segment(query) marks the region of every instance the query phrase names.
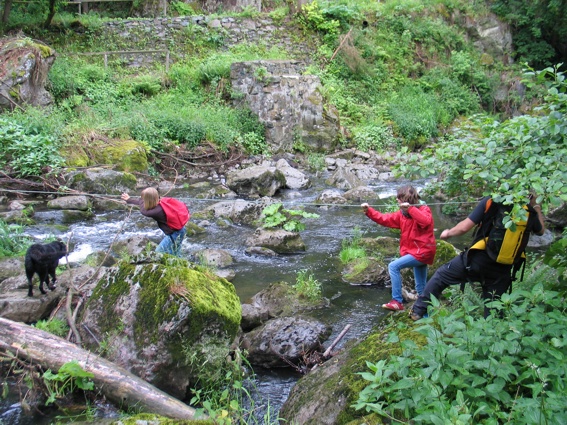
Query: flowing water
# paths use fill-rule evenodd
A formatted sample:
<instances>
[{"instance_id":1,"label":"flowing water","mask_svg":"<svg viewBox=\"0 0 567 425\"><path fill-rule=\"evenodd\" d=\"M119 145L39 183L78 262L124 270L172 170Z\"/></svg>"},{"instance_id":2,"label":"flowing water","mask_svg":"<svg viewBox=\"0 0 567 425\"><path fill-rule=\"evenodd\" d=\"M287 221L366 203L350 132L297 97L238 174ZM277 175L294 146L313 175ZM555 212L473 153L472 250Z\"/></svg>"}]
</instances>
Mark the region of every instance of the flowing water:
<instances>
[{"instance_id":1,"label":"flowing water","mask_svg":"<svg viewBox=\"0 0 567 425\"><path fill-rule=\"evenodd\" d=\"M308 270L322 285L323 295L331 300L330 307L315 312L315 317L332 327L332 334L324 344L326 348L348 323L351 327L335 349L340 349L347 341L363 337L388 313L379 306L392 298L390 288L374 286L352 286L341 279L341 267L338 257L343 240L355 235L355 229L359 229L365 237L392 235L389 230L377 225L366 217L358 204L343 206L314 206L314 200L326 188L324 177L314 178L312 188L302 191L285 191L278 195L287 209L303 209L320 215L319 219L304 219L306 229L300 233L307 247L306 253L274 257L248 256L244 242L255 229L245 225L233 225L226 227L208 226L206 233L186 238L183 244L183 253L188 256L204 248L226 249L233 257L234 263L231 267L236 273L233 283L242 302L246 302L252 296L274 282L285 281L291 284L295 283L298 270ZM38 237L54 235L65 241L69 239L73 249L69 256L70 262L79 261L93 251L106 250L119 231L118 240L134 234L143 234L160 241L161 233L152 219L145 218L135 211L129 218L126 211L110 211L96 214L92 219L82 222L73 223L63 231L58 231L54 225L63 222L62 212L52 211L37 211L35 218L39 223L25 230L28 234ZM271 410L276 412L286 399L292 387L301 375L290 369L256 370L255 386L262 403L268 402ZM186 202L192 212L200 211L217 201L195 199L195 192L190 189L175 189L168 194ZM404 183L368 182L370 186L380 195L381 200L370 203L377 206L385 204L387 199L395 196L396 188ZM436 234L455 223L443 222L439 206L432 206L436 222ZM9 425L25 422L10 422L5 416L8 406L0 406L0 424ZM424 183L413 181L413 185L420 189Z\"/></svg>"}]
</instances>

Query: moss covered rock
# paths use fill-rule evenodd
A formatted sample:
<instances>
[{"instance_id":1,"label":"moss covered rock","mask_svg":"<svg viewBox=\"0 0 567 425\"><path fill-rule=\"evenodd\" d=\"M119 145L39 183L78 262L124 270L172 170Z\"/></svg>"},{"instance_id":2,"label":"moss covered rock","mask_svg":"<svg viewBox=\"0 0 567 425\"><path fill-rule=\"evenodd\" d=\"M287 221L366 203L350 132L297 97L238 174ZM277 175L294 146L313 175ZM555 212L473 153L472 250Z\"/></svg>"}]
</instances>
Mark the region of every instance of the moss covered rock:
<instances>
[{"instance_id":1,"label":"moss covered rock","mask_svg":"<svg viewBox=\"0 0 567 425\"><path fill-rule=\"evenodd\" d=\"M116 171L135 172L147 172L148 168L148 160L145 146L140 142L133 140L94 140L89 145L82 148L75 145L71 148L63 148L62 153L68 167L80 167L93 166L98 164L112 166Z\"/></svg>"},{"instance_id":2,"label":"moss covered rock","mask_svg":"<svg viewBox=\"0 0 567 425\"><path fill-rule=\"evenodd\" d=\"M95 352L104 348L102 355L173 396L183 400L187 395L188 389L193 388L223 368L229 353L229 348L237 333L241 318L241 308L239 299L231 283L192 266L187 261L167 255L161 256L157 255L153 261L145 264L117 263L97 284L81 317L81 330L84 345Z\"/></svg>"},{"instance_id":3,"label":"moss covered rock","mask_svg":"<svg viewBox=\"0 0 567 425\"><path fill-rule=\"evenodd\" d=\"M353 341L345 347L341 353L300 379L292 389L288 398L280 410L279 416L289 423L295 423L309 425L331 424L336 425L357 424L379 424L383 423L375 414L366 416L364 411L356 411L352 406L358 398L358 394L369 384L358 373L370 371L366 365L367 361L375 363L383 359L387 359L392 355L401 355L401 340L412 339L418 346L426 343L425 337L414 331L416 325L405 312L389 316L382 325L376 328L362 341ZM387 338L391 331L396 331L399 339Z\"/></svg>"},{"instance_id":4,"label":"moss covered rock","mask_svg":"<svg viewBox=\"0 0 567 425\"><path fill-rule=\"evenodd\" d=\"M70 188L89 194L110 195L118 195L124 192L131 192L135 190L137 182L136 178L133 174L111 170L103 168L93 168L85 170L73 172L66 176Z\"/></svg>"}]
</instances>

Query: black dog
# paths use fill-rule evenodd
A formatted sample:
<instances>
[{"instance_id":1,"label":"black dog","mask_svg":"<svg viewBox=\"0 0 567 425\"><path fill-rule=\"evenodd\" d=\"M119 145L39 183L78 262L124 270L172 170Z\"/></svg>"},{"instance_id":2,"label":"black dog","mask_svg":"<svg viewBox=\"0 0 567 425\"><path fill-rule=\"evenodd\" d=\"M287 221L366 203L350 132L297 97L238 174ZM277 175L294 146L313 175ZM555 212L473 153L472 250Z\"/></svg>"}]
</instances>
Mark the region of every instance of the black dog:
<instances>
[{"instance_id":1,"label":"black dog","mask_svg":"<svg viewBox=\"0 0 567 425\"><path fill-rule=\"evenodd\" d=\"M47 244L34 244L29 247L25 256L25 269L28 282L28 296L33 297L33 286L32 282L34 274L37 273L40 279L39 288L42 294L47 294L42 285L45 283L50 290L55 290L56 274L56 269L59 263L59 259L63 257L67 254L66 245L58 240ZM51 286L49 280L49 274L52 278Z\"/></svg>"}]
</instances>

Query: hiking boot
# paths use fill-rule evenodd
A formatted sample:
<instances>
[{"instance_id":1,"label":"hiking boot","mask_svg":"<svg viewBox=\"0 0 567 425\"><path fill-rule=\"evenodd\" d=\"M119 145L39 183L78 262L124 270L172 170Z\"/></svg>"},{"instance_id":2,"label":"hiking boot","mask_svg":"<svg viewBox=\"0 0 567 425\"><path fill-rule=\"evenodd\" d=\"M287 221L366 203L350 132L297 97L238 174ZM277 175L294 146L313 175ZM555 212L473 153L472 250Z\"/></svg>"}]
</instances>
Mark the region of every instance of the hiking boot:
<instances>
[{"instance_id":1,"label":"hiking boot","mask_svg":"<svg viewBox=\"0 0 567 425\"><path fill-rule=\"evenodd\" d=\"M427 313L422 315L419 314L414 311L413 308L412 308L410 312L410 316L411 320L415 321L419 320L423 318L427 318L428 316L428 314Z\"/></svg>"},{"instance_id":2,"label":"hiking boot","mask_svg":"<svg viewBox=\"0 0 567 425\"><path fill-rule=\"evenodd\" d=\"M403 304L394 299L387 303L382 305L382 308L395 311L402 311L405 309L404 308Z\"/></svg>"},{"instance_id":3,"label":"hiking boot","mask_svg":"<svg viewBox=\"0 0 567 425\"><path fill-rule=\"evenodd\" d=\"M410 314L410 316L411 320L415 321L419 320L423 318L424 317L412 311Z\"/></svg>"}]
</instances>

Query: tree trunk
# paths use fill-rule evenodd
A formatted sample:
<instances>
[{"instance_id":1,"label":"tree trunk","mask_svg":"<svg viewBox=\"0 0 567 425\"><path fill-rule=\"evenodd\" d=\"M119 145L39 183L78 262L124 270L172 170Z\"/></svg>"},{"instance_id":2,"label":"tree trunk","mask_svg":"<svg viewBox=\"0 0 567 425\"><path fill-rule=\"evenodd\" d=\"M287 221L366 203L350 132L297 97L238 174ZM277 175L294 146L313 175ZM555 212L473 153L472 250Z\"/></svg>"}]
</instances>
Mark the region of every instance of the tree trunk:
<instances>
[{"instance_id":1,"label":"tree trunk","mask_svg":"<svg viewBox=\"0 0 567 425\"><path fill-rule=\"evenodd\" d=\"M63 339L49 333L18 322L0 318L0 350L11 352L19 358L36 363L47 369L58 371L62 365L73 360L77 361L84 370L94 374L93 381L97 389L116 405L123 409L129 407L175 419L194 419L195 410L189 406L159 390L148 383L116 365Z\"/></svg>"},{"instance_id":2,"label":"tree trunk","mask_svg":"<svg viewBox=\"0 0 567 425\"><path fill-rule=\"evenodd\" d=\"M10 12L11 12L12 0L5 0L4 4L4 8L3 12L2 21L3 23L7 23L9 18Z\"/></svg>"}]
</instances>

